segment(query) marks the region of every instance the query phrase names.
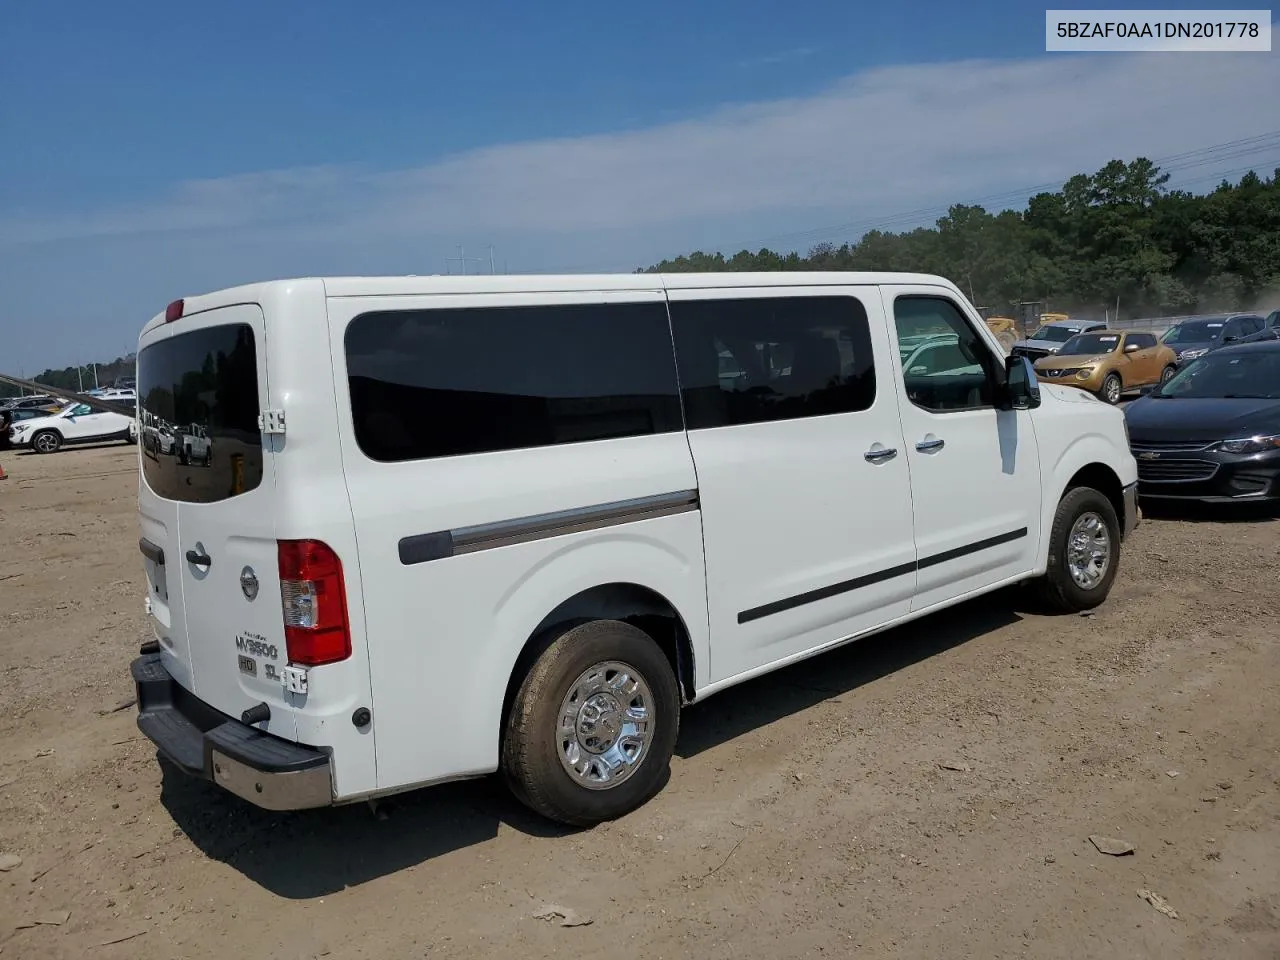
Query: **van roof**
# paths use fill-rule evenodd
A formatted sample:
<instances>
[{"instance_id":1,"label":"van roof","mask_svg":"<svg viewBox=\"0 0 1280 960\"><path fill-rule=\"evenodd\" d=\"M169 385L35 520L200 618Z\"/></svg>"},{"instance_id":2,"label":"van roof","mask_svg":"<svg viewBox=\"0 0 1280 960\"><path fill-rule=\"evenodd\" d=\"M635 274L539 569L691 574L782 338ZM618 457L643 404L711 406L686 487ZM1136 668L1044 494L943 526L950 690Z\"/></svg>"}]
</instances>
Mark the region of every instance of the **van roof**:
<instances>
[{"instance_id":1,"label":"van roof","mask_svg":"<svg viewBox=\"0 0 1280 960\"><path fill-rule=\"evenodd\" d=\"M911 273L814 271L810 272L765 272L592 274L456 275L359 276L294 278L255 283L184 297L186 314L239 303L256 302L299 286L321 283L327 297L384 296L478 293L522 293L584 291L672 290L717 287L907 284L942 287L956 295L962 295L954 283L939 276ZM163 310L146 326L163 323Z\"/></svg>"}]
</instances>

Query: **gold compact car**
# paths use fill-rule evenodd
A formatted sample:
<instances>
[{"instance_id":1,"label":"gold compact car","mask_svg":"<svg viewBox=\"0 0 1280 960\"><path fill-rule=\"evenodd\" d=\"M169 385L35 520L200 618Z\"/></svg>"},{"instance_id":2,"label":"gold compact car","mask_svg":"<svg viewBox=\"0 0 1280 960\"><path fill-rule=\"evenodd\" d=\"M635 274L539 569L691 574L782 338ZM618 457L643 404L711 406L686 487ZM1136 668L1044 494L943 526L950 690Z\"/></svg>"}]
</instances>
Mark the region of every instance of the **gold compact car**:
<instances>
[{"instance_id":1,"label":"gold compact car","mask_svg":"<svg viewBox=\"0 0 1280 960\"><path fill-rule=\"evenodd\" d=\"M1124 393L1147 386L1166 382L1176 371L1176 354L1172 348L1159 342L1155 334L1147 332L1102 330L1079 334L1069 340L1054 354L1036 361L1034 366L1038 380L1045 382L1078 387L1093 393L1109 404L1117 404Z\"/></svg>"}]
</instances>

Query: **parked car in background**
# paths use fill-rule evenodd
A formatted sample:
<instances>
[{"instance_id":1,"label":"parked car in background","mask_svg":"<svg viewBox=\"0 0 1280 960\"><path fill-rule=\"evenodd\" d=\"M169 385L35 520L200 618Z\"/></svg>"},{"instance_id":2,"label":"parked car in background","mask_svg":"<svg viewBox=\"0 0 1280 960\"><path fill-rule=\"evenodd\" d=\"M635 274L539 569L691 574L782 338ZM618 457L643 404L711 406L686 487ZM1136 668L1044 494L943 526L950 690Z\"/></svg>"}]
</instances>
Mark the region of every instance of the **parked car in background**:
<instances>
[{"instance_id":1,"label":"parked car in background","mask_svg":"<svg viewBox=\"0 0 1280 960\"><path fill-rule=\"evenodd\" d=\"M136 391L129 389L109 389L97 394L97 399L115 403L136 405L137 401Z\"/></svg>"},{"instance_id":2,"label":"parked car in background","mask_svg":"<svg viewBox=\"0 0 1280 960\"><path fill-rule=\"evenodd\" d=\"M18 410L38 410L52 412L62 408L66 402L54 397L46 395L35 395L23 397L13 398L5 402L4 406L9 409Z\"/></svg>"},{"instance_id":3,"label":"parked car in background","mask_svg":"<svg viewBox=\"0 0 1280 960\"><path fill-rule=\"evenodd\" d=\"M1242 344L1280 340L1280 327L1272 326L1241 338L1235 343Z\"/></svg>"},{"instance_id":4,"label":"parked car in background","mask_svg":"<svg viewBox=\"0 0 1280 960\"><path fill-rule=\"evenodd\" d=\"M1262 316L1254 314L1222 314L1185 320L1168 328L1161 341L1175 350L1180 365L1218 348L1238 341L1242 338L1262 330L1266 324Z\"/></svg>"},{"instance_id":5,"label":"parked car in background","mask_svg":"<svg viewBox=\"0 0 1280 960\"><path fill-rule=\"evenodd\" d=\"M1267 329L1280 328L1280 310L1276 310L1268 315L1265 321L1265 325Z\"/></svg>"},{"instance_id":6,"label":"parked car in background","mask_svg":"<svg viewBox=\"0 0 1280 960\"><path fill-rule=\"evenodd\" d=\"M1129 405L1125 412L1132 450L1138 465L1139 497L1211 501L1280 499L1280 340L1226 346L1193 360L1162 386Z\"/></svg>"},{"instance_id":7,"label":"parked car in background","mask_svg":"<svg viewBox=\"0 0 1280 960\"><path fill-rule=\"evenodd\" d=\"M107 442L113 441L136 442L136 419L115 412L97 411L86 404L69 404L59 412L18 422L9 429L10 444L15 447L27 447L41 454L54 453L66 445Z\"/></svg>"},{"instance_id":8,"label":"parked car in background","mask_svg":"<svg viewBox=\"0 0 1280 960\"><path fill-rule=\"evenodd\" d=\"M1016 342L1011 349L1011 355L1025 356L1034 363L1039 359L1059 352L1063 345L1077 334L1107 329L1104 322L1078 320L1069 319L1044 323L1028 338Z\"/></svg>"},{"instance_id":9,"label":"parked car in background","mask_svg":"<svg viewBox=\"0 0 1280 960\"><path fill-rule=\"evenodd\" d=\"M1036 375L1041 381L1079 387L1114 405L1119 402L1124 393L1167 381L1176 371L1176 355L1172 348L1160 343L1155 334L1149 332L1104 330L1080 334L1067 341L1055 354L1035 362Z\"/></svg>"},{"instance_id":10,"label":"parked car in background","mask_svg":"<svg viewBox=\"0 0 1280 960\"><path fill-rule=\"evenodd\" d=\"M178 428L175 441L177 456L180 463L185 464L200 463L208 467L212 464L213 452L212 442L207 428L199 424L185 424Z\"/></svg>"},{"instance_id":11,"label":"parked car in background","mask_svg":"<svg viewBox=\"0 0 1280 960\"><path fill-rule=\"evenodd\" d=\"M19 409L0 408L0 449L9 449L11 445L10 440L10 429L15 423L46 416L48 411L33 408Z\"/></svg>"}]
</instances>

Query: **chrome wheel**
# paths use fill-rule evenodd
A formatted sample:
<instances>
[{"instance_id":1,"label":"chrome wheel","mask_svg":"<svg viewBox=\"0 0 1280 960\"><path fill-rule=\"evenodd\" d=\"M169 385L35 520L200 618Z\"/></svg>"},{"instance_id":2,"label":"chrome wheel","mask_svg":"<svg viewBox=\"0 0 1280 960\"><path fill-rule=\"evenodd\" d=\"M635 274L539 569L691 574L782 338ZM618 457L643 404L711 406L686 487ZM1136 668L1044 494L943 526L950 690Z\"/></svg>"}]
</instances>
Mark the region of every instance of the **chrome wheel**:
<instances>
[{"instance_id":1,"label":"chrome wheel","mask_svg":"<svg viewBox=\"0 0 1280 960\"><path fill-rule=\"evenodd\" d=\"M1105 523L1098 513L1088 512L1078 517L1072 526L1067 542L1067 563L1072 580L1082 589L1090 590L1098 586L1103 580L1110 564L1112 551L1110 534Z\"/></svg>"},{"instance_id":2,"label":"chrome wheel","mask_svg":"<svg viewBox=\"0 0 1280 960\"><path fill-rule=\"evenodd\" d=\"M57 437L51 433L46 432L38 434L33 441L35 447L38 452L46 454L56 452L60 445Z\"/></svg>"},{"instance_id":3,"label":"chrome wheel","mask_svg":"<svg viewBox=\"0 0 1280 960\"><path fill-rule=\"evenodd\" d=\"M557 732L557 752L562 766L578 785L595 790L610 789L627 780L642 762L651 739L651 715L653 696L646 680L633 666L617 661L609 661L589 667L572 684L560 707Z\"/></svg>"},{"instance_id":4,"label":"chrome wheel","mask_svg":"<svg viewBox=\"0 0 1280 960\"><path fill-rule=\"evenodd\" d=\"M1167 367L1163 369L1160 380L1160 384L1162 386L1172 379L1176 372L1175 368L1171 367Z\"/></svg>"},{"instance_id":5,"label":"chrome wheel","mask_svg":"<svg viewBox=\"0 0 1280 960\"><path fill-rule=\"evenodd\" d=\"M1122 387L1120 380L1113 375L1107 378L1104 384L1104 391L1105 399L1108 403L1113 405L1118 403L1121 397Z\"/></svg>"}]
</instances>

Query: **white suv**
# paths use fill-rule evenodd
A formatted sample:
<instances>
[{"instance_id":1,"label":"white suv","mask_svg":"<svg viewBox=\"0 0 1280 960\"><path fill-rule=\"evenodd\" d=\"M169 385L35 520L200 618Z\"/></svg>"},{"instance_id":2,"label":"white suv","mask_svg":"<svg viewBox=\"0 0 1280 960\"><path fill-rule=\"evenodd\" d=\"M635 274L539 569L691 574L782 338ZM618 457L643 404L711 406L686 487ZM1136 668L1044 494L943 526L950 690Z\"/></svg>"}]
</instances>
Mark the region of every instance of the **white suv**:
<instances>
[{"instance_id":1,"label":"white suv","mask_svg":"<svg viewBox=\"0 0 1280 960\"><path fill-rule=\"evenodd\" d=\"M1071 612L1100 605L1117 575L1122 540L1136 523L1136 471L1120 412L1075 389L1038 385L1026 359L1008 357L955 285L938 277L898 274L773 274L311 279L266 283L175 302L141 332L137 390L157 422L203 424L214 448L208 468L163 457L141 456L140 521L154 637L133 665L141 729L180 767L266 808L292 809L346 802L500 770L525 803L554 820L585 826L627 813L662 787L676 740L681 707L771 670L1008 585L1029 581L1051 606Z\"/></svg>"},{"instance_id":2,"label":"white suv","mask_svg":"<svg viewBox=\"0 0 1280 960\"><path fill-rule=\"evenodd\" d=\"M71 403L55 414L17 422L10 428L10 444L15 447L27 447L41 454L53 453L68 445L109 442L114 440L135 443L137 438L136 419L119 413L97 410L84 403Z\"/></svg>"}]
</instances>

